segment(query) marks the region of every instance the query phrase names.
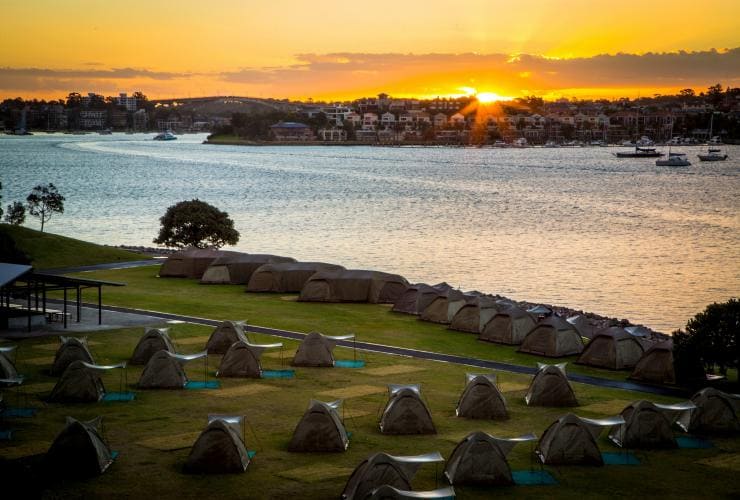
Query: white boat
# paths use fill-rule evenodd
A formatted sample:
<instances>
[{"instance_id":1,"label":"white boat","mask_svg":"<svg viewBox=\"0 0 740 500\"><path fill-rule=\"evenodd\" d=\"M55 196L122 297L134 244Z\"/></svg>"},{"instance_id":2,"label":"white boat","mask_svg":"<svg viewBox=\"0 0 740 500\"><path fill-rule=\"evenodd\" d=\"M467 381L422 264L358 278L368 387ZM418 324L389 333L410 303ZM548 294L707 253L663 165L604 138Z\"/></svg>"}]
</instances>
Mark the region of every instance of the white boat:
<instances>
[{"instance_id":1,"label":"white boat","mask_svg":"<svg viewBox=\"0 0 740 500\"><path fill-rule=\"evenodd\" d=\"M544 145L544 147L549 148L556 148L560 147L560 145L554 141L547 141Z\"/></svg>"},{"instance_id":2,"label":"white boat","mask_svg":"<svg viewBox=\"0 0 740 500\"><path fill-rule=\"evenodd\" d=\"M528 146L528 144L526 138L519 138L514 141L512 145L515 147L523 148Z\"/></svg>"},{"instance_id":3,"label":"white boat","mask_svg":"<svg viewBox=\"0 0 740 500\"><path fill-rule=\"evenodd\" d=\"M673 153L669 152L668 158L656 160L656 166L679 167L684 167L692 165L684 153Z\"/></svg>"},{"instance_id":4,"label":"white boat","mask_svg":"<svg viewBox=\"0 0 740 500\"><path fill-rule=\"evenodd\" d=\"M508 146L506 142L500 140L496 140L493 145L493 147L497 147L504 148Z\"/></svg>"},{"instance_id":5,"label":"white boat","mask_svg":"<svg viewBox=\"0 0 740 500\"><path fill-rule=\"evenodd\" d=\"M721 149L717 148L708 148L707 153L705 154L698 154L698 158L702 161L723 161L727 160L728 156L727 154L722 153Z\"/></svg>"},{"instance_id":6,"label":"white boat","mask_svg":"<svg viewBox=\"0 0 740 500\"><path fill-rule=\"evenodd\" d=\"M176 140L178 138L170 131L166 131L158 134L153 138L153 140L166 141L172 140Z\"/></svg>"},{"instance_id":7,"label":"white boat","mask_svg":"<svg viewBox=\"0 0 740 500\"><path fill-rule=\"evenodd\" d=\"M641 137L636 143L637 146L650 146L654 144L652 140L649 137L645 136L641 136Z\"/></svg>"}]
</instances>

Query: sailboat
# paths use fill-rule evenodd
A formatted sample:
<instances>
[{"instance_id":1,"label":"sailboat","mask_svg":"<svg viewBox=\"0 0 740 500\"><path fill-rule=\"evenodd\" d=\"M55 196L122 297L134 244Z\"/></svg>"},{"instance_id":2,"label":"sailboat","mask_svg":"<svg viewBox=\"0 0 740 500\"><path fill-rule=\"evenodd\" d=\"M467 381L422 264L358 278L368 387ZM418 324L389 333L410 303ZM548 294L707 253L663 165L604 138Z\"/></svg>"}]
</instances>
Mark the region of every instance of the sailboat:
<instances>
[{"instance_id":1,"label":"sailboat","mask_svg":"<svg viewBox=\"0 0 740 500\"><path fill-rule=\"evenodd\" d=\"M707 153L705 154L698 154L698 158L702 161L725 161L728 157L728 155L722 153L721 149L714 147L708 146ZM710 124L709 137L712 137L713 129L713 121L714 113L711 113Z\"/></svg>"},{"instance_id":2,"label":"sailboat","mask_svg":"<svg viewBox=\"0 0 740 500\"><path fill-rule=\"evenodd\" d=\"M679 167L683 167L690 166L691 164L687 157L685 153L675 153L671 152L671 149L673 141L673 121L672 119L670 133L671 139L669 142L669 148L668 155L667 159L660 159L656 160L656 166Z\"/></svg>"}]
</instances>

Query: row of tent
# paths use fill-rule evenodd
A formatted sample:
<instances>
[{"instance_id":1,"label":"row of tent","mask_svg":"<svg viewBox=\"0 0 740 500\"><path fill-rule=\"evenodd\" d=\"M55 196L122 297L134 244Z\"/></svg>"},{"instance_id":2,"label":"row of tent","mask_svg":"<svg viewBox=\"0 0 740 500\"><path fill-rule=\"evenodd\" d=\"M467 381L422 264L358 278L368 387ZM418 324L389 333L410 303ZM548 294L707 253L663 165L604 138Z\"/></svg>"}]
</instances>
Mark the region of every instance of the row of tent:
<instances>
[{"instance_id":1,"label":"row of tent","mask_svg":"<svg viewBox=\"0 0 740 500\"><path fill-rule=\"evenodd\" d=\"M631 403L617 416L598 420L583 418L571 413L561 416L548 427L539 439L533 434L507 439L495 437L480 431L471 432L457 444L446 463L444 475L451 485L512 485L514 480L506 457L517 443L538 441L533 451L541 463L548 465L604 465L603 459L597 440L605 427L609 428L607 437L616 446L627 449L669 449L678 447L672 427L676 426L685 432L701 432L707 434L726 434L740 431L737 415L739 397L707 387L695 394L689 402L673 405L662 405L643 400ZM246 447L244 417L236 415L209 415L206 427L194 442L184 466L184 472L199 474L245 472L253 455ZM100 418L87 422L68 418L65 427L52 444L44 460L45 464L57 473L76 477L102 474L116 457L102 437ZM408 457L397 457L377 452L361 462L349 477L341 497L347 499L366 498L379 488L389 486L400 492L412 491L411 480L421 464L445 461L439 453ZM289 445L289 451L346 451L350 438L337 412L342 401L328 403L312 401L295 430ZM390 387L392 394L386 409L409 387Z\"/></svg>"},{"instance_id":2,"label":"row of tent","mask_svg":"<svg viewBox=\"0 0 740 500\"><path fill-rule=\"evenodd\" d=\"M675 384L671 342L654 343L644 341L643 329L614 327L599 330L583 315L565 319L544 308L525 310L510 302L474 292L466 294L444 283L433 285L419 284L411 285L401 276L375 271L349 270L337 265L315 262L296 262L293 258L262 254L252 254L206 249L187 249L171 255L160 269L160 276L199 278L202 283L220 283L247 284L247 292L265 292L300 293L299 300L314 302L349 302L394 303L393 311L416 315L422 320L449 325L449 329L479 334L479 340L518 346L519 352L548 357L579 355L578 364L617 370L633 370L629 378L650 383ZM590 339L585 348L583 339Z\"/></svg>"},{"instance_id":3,"label":"row of tent","mask_svg":"<svg viewBox=\"0 0 740 500\"><path fill-rule=\"evenodd\" d=\"M525 310L510 302L479 294L466 294L443 283L434 286L423 284L409 286L392 308L395 312L417 315L421 320L450 325L448 329L478 334L478 340L509 345L518 345L519 352L548 357L559 357L579 355L576 363L596 367L617 370L632 369L630 378L647 382L666 384L676 383L673 367L672 345L670 341L656 343L643 340L644 332L638 327L627 329L615 326L597 330L584 315L580 315L565 319L543 307ZM588 343L584 346L584 339L588 339Z\"/></svg>"},{"instance_id":4,"label":"row of tent","mask_svg":"<svg viewBox=\"0 0 740 500\"><path fill-rule=\"evenodd\" d=\"M252 254L228 251L189 248L170 255L160 268L159 277L178 277L199 279L202 284L246 284L246 292L300 293L299 300L313 302L349 302L394 303L407 288L408 282L400 275L366 270L350 270L338 265L319 262L297 262L294 258L263 254Z\"/></svg>"}]
</instances>

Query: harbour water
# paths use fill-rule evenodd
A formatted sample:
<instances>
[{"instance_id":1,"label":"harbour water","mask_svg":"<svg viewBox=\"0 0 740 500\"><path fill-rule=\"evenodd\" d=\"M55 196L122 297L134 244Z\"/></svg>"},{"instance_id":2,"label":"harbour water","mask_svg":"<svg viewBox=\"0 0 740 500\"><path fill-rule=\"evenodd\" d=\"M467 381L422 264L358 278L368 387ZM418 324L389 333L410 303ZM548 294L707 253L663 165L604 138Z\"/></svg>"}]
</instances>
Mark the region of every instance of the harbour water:
<instances>
[{"instance_id":1,"label":"harbour water","mask_svg":"<svg viewBox=\"0 0 740 500\"><path fill-rule=\"evenodd\" d=\"M616 159L613 148L528 148L524 149L230 146L202 145L204 135L181 135L177 141L157 142L149 135L58 135L0 136L0 176L4 204L23 199L37 183L53 182L66 197L65 213L50 220L48 231L100 243L151 246L166 207L180 200L199 198L229 212L242 236L236 249L400 273L411 281L448 282L463 289L497 293L516 299L558 304L628 319L667 333L682 326L709 303L740 295L740 147L727 147L730 161L704 164L695 157L702 147L680 147L694 164L686 168L656 167L653 159ZM39 227L36 220L28 219L28 227Z\"/></svg>"}]
</instances>

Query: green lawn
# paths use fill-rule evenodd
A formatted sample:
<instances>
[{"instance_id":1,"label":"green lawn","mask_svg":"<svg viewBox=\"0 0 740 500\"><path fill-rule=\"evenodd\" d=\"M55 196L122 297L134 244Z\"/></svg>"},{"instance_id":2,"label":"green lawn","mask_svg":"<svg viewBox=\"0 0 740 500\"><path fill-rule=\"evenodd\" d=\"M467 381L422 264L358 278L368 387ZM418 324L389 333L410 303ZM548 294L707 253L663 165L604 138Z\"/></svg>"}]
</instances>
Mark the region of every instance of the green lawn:
<instances>
[{"instance_id":1,"label":"green lawn","mask_svg":"<svg viewBox=\"0 0 740 500\"><path fill-rule=\"evenodd\" d=\"M33 266L38 270L60 267L79 266L122 261L140 260L144 258L139 254L117 248L95 244L46 232L42 232L20 226L13 226L6 224L0 224L0 233L6 234L14 240L17 248L29 257Z\"/></svg>"},{"instance_id":2,"label":"green lawn","mask_svg":"<svg viewBox=\"0 0 740 500\"><path fill-rule=\"evenodd\" d=\"M277 380L223 380L222 389L207 391L138 391L135 402L80 405L45 404L31 394L29 403L42 407L37 418L12 420L16 435L14 441L0 443L0 457L11 458L45 450L69 415L81 419L104 416L105 436L120 456L108 472L98 478L45 485L42 478L19 476L27 489L46 488L43 497L63 497L304 498L337 498L354 466L371 453L414 454L438 451L447 458L458 441L470 431L483 430L505 438L533 432L540 436L549 424L568 410L525 407L523 397L529 376L499 373L499 383L507 398L511 419L502 422L472 421L454 417L454 408L464 383L465 367L393 356L360 354L368 361L366 369L297 369L297 378ZM615 496L703 498L730 497L740 495L740 473L696 462L714 457L739 456L740 439L716 439L714 449L638 452L641 466L571 467L548 468L559 481L559 486L512 487L496 490L456 487L459 498L488 498L497 494L526 498L572 498L579 495L591 498L611 498ZM177 280L183 292L166 300L171 280L164 281L147 292L138 287L138 292L152 309L181 309L186 313L222 317L252 317L257 323L282 317L280 326L302 325L309 318L313 328L333 333L342 331L350 318L362 318L367 307L347 306L342 313L330 314L331 308L285 302L286 308L279 307L280 299L236 294L236 287L199 287ZM247 447L258 452L245 474L209 477L186 476L180 470L189 450L161 451L138 444L144 440L199 432L205 426L207 413L238 413L246 415L253 430L246 434ZM348 452L336 454L293 454L285 450L294 428L311 398L327 401L337 398L335 392L355 386L377 387L376 393L346 399L345 408L355 416L344 419L352 437ZM387 383L422 383L422 393L431 408L438 435L386 437L377 430L377 416L386 399L384 388ZM581 407L574 410L581 416L597 418L616 413L629 401L645 397L641 394L574 384ZM143 330L138 328L95 333L88 337L96 343L90 347L98 364L127 360ZM53 358L54 337L19 341L18 367L28 378L29 387L56 380L43 374L43 358ZM212 329L206 327L178 324L171 327L172 336L182 352L198 352ZM380 335L409 337L409 341L420 342L424 330L395 330L402 320L391 314L388 320L376 326ZM517 446L509 457L514 471L532 467L531 445ZM435 487L435 466L424 466L413 483L416 490ZM152 268L126 273L131 284L151 278ZM108 292L108 298L117 302L135 302L136 293ZM216 394L238 386L254 392L250 395L220 397ZM197 360L187 369L192 380L202 380L203 365ZM370 370L391 366L404 368L406 374L382 375ZM262 358L264 369L281 368L280 359L271 355ZM108 390L118 390L119 376L115 372L104 376ZM142 369L130 366L127 373L132 389ZM317 307L327 313L326 323L304 308ZM336 359L350 359L352 351L340 348L335 351ZM196 290L201 290L201 304L223 302L209 307L196 305ZM599 443L603 451L615 451L602 435ZM214 355L210 360L210 377L220 361ZM275 339L257 335L252 340L269 343ZM295 342L286 342L286 353L295 349ZM672 402L672 398L650 397L653 401ZM5 391L6 398L13 404L13 391Z\"/></svg>"}]
</instances>

